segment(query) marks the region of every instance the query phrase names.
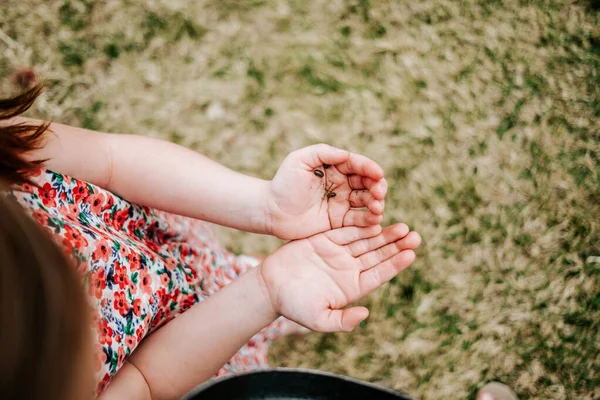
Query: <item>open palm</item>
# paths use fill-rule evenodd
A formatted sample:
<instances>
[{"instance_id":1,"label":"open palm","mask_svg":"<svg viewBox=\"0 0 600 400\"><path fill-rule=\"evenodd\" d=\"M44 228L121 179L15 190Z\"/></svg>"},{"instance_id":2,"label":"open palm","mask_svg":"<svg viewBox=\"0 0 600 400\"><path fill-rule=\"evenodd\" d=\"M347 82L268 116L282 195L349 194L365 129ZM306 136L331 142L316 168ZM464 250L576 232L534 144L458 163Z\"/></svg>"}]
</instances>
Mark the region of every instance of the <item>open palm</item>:
<instances>
[{"instance_id":1,"label":"open palm","mask_svg":"<svg viewBox=\"0 0 600 400\"><path fill-rule=\"evenodd\" d=\"M387 191L387 184L383 176L383 171L377 163L363 156L340 150L324 144L320 144L301 149L290 154L284 161L270 184L269 215L272 233L282 239L299 239L332 229L347 226L369 226L381 223L384 206L383 200Z\"/></svg>"},{"instance_id":2,"label":"open palm","mask_svg":"<svg viewBox=\"0 0 600 400\"><path fill-rule=\"evenodd\" d=\"M272 303L276 312L314 331L326 332L351 331L357 324L368 316L368 309L360 307L343 308L361 298L390 280L404 269L411 265L415 258L414 250L420 245L420 236L415 232L409 232L409 228L404 224L396 224L382 230L379 225L364 228L358 227L345 227L325 232L306 239L293 241L283 246L265 260L261 267L261 272Z\"/></svg>"}]
</instances>

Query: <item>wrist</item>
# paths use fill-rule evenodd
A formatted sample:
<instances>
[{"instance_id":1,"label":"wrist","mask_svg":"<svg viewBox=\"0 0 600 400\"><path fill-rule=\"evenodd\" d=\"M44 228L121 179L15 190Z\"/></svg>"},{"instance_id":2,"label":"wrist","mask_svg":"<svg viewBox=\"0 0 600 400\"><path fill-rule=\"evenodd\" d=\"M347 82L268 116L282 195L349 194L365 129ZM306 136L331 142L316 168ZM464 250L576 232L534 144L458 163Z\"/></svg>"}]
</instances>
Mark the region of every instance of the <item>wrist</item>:
<instances>
[{"instance_id":1,"label":"wrist","mask_svg":"<svg viewBox=\"0 0 600 400\"><path fill-rule=\"evenodd\" d=\"M255 307L256 316L259 320L264 321L268 324L272 322L280 316L273 300L273 297L269 289L263 273L263 263L257 267L247 272L244 276L248 285L246 289L251 302Z\"/></svg>"},{"instance_id":2,"label":"wrist","mask_svg":"<svg viewBox=\"0 0 600 400\"><path fill-rule=\"evenodd\" d=\"M250 217L251 232L260 234L273 235L272 224L271 206L270 181L254 178L257 180L254 184L254 190L256 194L253 207L247 207L250 211Z\"/></svg>"},{"instance_id":3,"label":"wrist","mask_svg":"<svg viewBox=\"0 0 600 400\"><path fill-rule=\"evenodd\" d=\"M278 205L276 199L276 195L273 191L272 186L272 181L266 181L263 194L263 206L264 212L263 212L265 224L265 234L271 235L284 240L289 240L292 238L286 236L281 230L284 225L284 215Z\"/></svg>"}]
</instances>

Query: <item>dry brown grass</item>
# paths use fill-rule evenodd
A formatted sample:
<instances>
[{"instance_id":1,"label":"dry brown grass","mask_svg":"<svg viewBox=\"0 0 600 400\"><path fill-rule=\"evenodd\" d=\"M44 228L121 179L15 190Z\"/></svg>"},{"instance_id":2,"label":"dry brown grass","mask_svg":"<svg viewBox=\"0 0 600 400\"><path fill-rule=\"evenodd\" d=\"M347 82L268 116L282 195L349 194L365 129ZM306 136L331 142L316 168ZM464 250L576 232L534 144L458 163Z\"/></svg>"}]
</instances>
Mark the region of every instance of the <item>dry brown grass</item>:
<instances>
[{"instance_id":1,"label":"dry brown grass","mask_svg":"<svg viewBox=\"0 0 600 400\"><path fill-rule=\"evenodd\" d=\"M143 2L59 0L45 1L4 0L0 8L0 74L4 92L11 90L8 78L20 67L31 66L48 80L49 89L33 114L91 128L165 137L199 150L235 169L268 178L290 150L321 141L366 154L383 164L391 183L385 221L405 221L424 236L424 244L414 267L366 300L373 313L365 325L350 335L314 335L277 344L272 353L273 364L324 369L387 385L425 399L471 398L476 389L491 379L507 382L525 399L594 399L600 397L600 161L600 17L591 2L529 0L481 1L272 0L150 1ZM238 252L272 251L279 243L271 239L227 232L228 244Z\"/></svg>"}]
</instances>

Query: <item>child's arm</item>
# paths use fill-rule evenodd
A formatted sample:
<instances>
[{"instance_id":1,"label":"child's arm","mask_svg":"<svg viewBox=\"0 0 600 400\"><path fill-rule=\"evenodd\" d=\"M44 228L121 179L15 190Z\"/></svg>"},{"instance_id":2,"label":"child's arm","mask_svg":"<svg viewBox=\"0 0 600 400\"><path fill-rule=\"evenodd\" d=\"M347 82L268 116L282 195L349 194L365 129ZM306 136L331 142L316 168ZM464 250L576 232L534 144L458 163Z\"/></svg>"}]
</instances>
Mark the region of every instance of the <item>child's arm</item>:
<instances>
[{"instance_id":1,"label":"child's arm","mask_svg":"<svg viewBox=\"0 0 600 400\"><path fill-rule=\"evenodd\" d=\"M197 385L210 378L255 334L277 318L258 274L258 269L253 269L210 297L168 323L143 341L113 380L99 400L127 399L134 400L178 399Z\"/></svg>"},{"instance_id":2,"label":"child's arm","mask_svg":"<svg viewBox=\"0 0 600 400\"><path fill-rule=\"evenodd\" d=\"M37 159L47 159L45 166L50 169L102 187L125 198L131 202L224 225L251 232L267 233L266 220L266 181L237 173L191 150L166 141L142 136L119 134L108 134L52 123L45 146L30 157Z\"/></svg>"},{"instance_id":3,"label":"child's arm","mask_svg":"<svg viewBox=\"0 0 600 400\"><path fill-rule=\"evenodd\" d=\"M245 343L280 314L313 330L322 332L351 331L369 314L364 307L346 307L390 280L415 260L414 250L421 244L419 234L410 232L406 224L398 224L382 230L378 225L366 228L348 227L329 231L306 239L289 242L266 259L262 265L244 275L217 293L176 318L142 341L101 399L106 400L125 398L138 400L179 398L195 386L208 379Z\"/></svg>"},{"instance_id":4,"label":"child's arm","mask_svg":"<svg viewBox=\"0 0 600 400\"><path fill-rule=\"evenodd\" d=\"M47 159L45 166L50 169L100 186L118 194L131 202L251 232L273 234L285 239L302 238L334 228L351 225L366 226L380 223L382 219L383 201L387 188L381 168L374 162L365 157L325 145L311 146L290 154L272 181L267 181L239 174L195 152L178 145L157 139L140 136L102 133L52 123L44 148L26 156L33 159ZM317 176L312 171L319 167L324 176ZM337 193L335 197L326 197L327 190ZM331 164L331 168L323 169L323 163ZM370 211L354 210L356 206Z\"/></svg>"}]
</instances>

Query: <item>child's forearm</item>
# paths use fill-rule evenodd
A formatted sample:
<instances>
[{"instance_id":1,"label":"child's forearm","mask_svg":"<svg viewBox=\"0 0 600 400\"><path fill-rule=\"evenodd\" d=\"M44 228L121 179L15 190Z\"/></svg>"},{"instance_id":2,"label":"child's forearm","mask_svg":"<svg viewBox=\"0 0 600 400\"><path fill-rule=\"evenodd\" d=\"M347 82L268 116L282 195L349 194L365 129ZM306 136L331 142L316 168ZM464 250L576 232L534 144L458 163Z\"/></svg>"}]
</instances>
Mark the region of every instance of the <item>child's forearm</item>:
<instances>
[{"instance_id":1,"label":"child's forearm","mask_svg":"<svg viewBox=\"0 0 600 400\"><path fill-rule=\"evenodd\" d=\"M199 384L213 376L254 334L276 319L277 315L273 310L267 292L263 289L259 269L254 269L212 296L176 318L144 340L129 359L130 365L126 365L117 375L101 399L123 398L150 399L178 399ZM148 383L145 387L139 383L144 381ZM137 397L132 397L133 393L137 393Z\"/></svg>"},{"instance_id":2,"label":"child's forearm","mask_svg":"<svg viewBox=\"0 0 600 400\"><path fill-rule=\"evenodd\" d=\"M175 144L155 139L129 135L110 135L106 137L110 147L112 172L106 188L123 196L132 202L246 231L258 233L268 233L268 217L266 200L269 182L235 172L191 150Z\"/></svg>"},{"instance_id":3,"label":"child's forearm","mask_svg":"<svg viewBox=\"0 0 600 400\"><path fill-rule=\"evenodd\" d=\"M34 159L46 159L46 166L53 170L100 186L118 194L131 202L247 231L259 233L270 233L266 201L267 182L262 180L234 172L196 152L169 142L141 136L108 134L91 131L59 124L52 124L43 148L27 157Z\"/></svg>"}]
</instances>

